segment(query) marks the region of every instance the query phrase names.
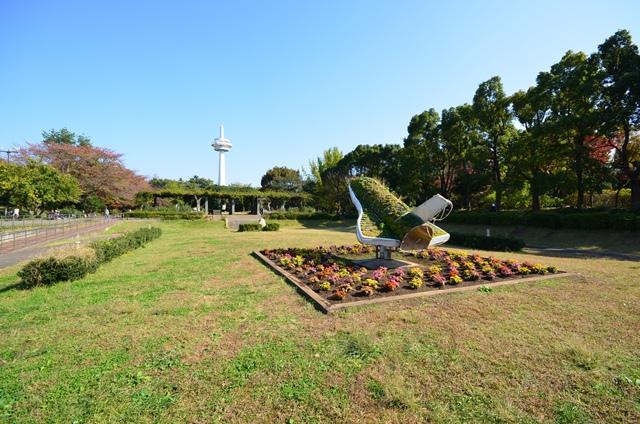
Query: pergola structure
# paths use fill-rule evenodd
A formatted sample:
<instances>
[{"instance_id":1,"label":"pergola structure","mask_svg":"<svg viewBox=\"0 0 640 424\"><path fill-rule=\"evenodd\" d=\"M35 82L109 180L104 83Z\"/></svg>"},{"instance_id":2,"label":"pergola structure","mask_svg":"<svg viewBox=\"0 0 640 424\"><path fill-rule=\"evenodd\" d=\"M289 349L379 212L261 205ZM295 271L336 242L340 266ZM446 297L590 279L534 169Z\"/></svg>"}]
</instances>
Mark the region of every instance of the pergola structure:
<instances>
[{"instance_id":1,"label":"pergola structure","mask_svg":"<svg viewBox=\"0 0 640 424\"><path fill-rule=\"evenodd\" d=\"M158 199L180 199L186 203L193 203L199 211L202 205L207 213L210 211L208 205L210 200L216 200L222 203L226 203L231 205L229 212L233 213L236 202L240 202L244 205L249 201L252 214L258 214L259 210L259 204L266 199L277 204L281 207L290 206L300 207L305 206L311 197L308 193L280 191L265 191L249 188L236 188L218 187L217 189L211 190L186 190L164 189L142 192L137 194L138 203L142 205L149 205L158 206Z\"/></svg>"}]
</instances>

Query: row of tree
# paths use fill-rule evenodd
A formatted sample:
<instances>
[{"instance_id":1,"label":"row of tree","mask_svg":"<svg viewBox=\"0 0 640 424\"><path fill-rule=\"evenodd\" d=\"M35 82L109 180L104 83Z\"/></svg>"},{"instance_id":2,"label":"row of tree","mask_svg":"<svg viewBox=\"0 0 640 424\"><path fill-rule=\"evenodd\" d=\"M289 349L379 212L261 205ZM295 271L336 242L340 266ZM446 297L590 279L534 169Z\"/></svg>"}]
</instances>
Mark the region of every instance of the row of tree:
<instances>
[{"instance_id":1,"label":"row of tree","mask_svg":"<svg viewBox=\"0 0 640 424\"><path fill-rule=\"evenodd\" d=\"M122 155L105 148L93 146L89 137L76 134L64 128L60 130L44 131L42 142L31 144L20 150L15 163L0 162L0 200L3 204L37 212L44 210L68 206L77 207L88 211L102 211L105 207L116 208L134 206L136 193L150 188L146 178L125 167L122 161Z\"/></svg>"},{"instance_id":2,"label":"row of tree","mask_svg":"<svg viewBox=\"0 0 640 424\"><path fill-rule=\"evenodd\" d=\"M605 188L631 188L631 207L640 210L640 55L628 32L622 29L610 37L591 55L569 51L549 71L539 73L534 87L507 96L498 76L481 83L475 93L472 103L446 109L439 113L432 108L411 118L403 145L361 145L343 157L337 149L331 149L311 164L312 191L317 195L319 208L340 212L350 203L346 195L346 179L351 176L364 175L379 177L410 203L416 203L437 192L454 199L458 206L469 208L493 203L498 210L506 202L509 207L528 206L537 211L540 207L565 205L569 198L577 209L585 206L585 194L600 191Z\"/></svg>"}]
</instances>

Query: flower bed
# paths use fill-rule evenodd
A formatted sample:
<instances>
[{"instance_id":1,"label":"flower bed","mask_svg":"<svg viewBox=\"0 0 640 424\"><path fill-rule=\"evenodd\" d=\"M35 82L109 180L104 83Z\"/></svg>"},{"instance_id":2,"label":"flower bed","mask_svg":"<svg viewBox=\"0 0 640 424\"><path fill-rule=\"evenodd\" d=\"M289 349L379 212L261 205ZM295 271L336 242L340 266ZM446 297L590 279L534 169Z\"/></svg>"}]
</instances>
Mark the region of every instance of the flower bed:
<instances>
[{"instance_id":1,"label":"flower bed","mask_svg":"<svg viewBox=\"0 0 640 424\"><path fill-rule=\"evenodd\" d=\"M340 304L386 297L392 297L425 292L445 291L465 287L495 284L510 280L518 280L528 277L560 273L555 267L534 263L505 260L437 248L399 253L413 264L394 269L380 268L370 270L357 265L357 258L371 258L373 250L369 245L344 246L319 247L312 249L293 248L289 249L265 249L259 253L271 265L305 291L330 306Z\"/></svg>"}]
</instances>

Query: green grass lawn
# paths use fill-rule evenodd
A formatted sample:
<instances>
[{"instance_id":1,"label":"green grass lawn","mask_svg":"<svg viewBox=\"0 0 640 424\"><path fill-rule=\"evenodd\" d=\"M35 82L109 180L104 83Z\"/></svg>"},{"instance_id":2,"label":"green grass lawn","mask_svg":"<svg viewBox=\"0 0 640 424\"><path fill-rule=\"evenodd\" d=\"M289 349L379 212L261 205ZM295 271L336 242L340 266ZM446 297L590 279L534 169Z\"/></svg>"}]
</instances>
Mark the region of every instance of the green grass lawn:
<instances>
[{"instance_id":1,"label":"green grass lawn","mask_svg":"<svg viewBox=\"0 0 640 424\"><path fill-rule=\"evenodd\" d=\"M0 271L0 422L402 422L640 422L640 263L629 261L535 257L523 254L498 254L494 256L528 259L582 274L578 277L495 288L491 293L476 291L349 309L330 316L321 314L287 284L249 255L251 251L267 247L308 246L355 243L354 234L345 226L285 223L279 232L236 233L224 229L221 222L162 222L163 237L100 268L98 272L80 281L26 291L8 288L16 282L17 267Z\"/></svg>"}]
</instances>

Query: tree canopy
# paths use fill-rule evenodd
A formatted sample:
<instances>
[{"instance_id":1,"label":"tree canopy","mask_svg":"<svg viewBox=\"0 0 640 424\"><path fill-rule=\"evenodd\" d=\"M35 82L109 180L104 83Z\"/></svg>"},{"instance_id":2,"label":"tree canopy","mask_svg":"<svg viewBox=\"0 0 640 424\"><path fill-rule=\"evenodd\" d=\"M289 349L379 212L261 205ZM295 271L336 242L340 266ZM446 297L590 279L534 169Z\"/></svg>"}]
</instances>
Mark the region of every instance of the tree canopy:
<instances>
[{"instance_id":1,"label":"tree canopy","mask_svg":"<svg viewBox=\"0 0 640 424\"><path fill-rule=\"evenodd\" d=\"M44 142L36 144L31 144L20 152L23 162L35 161L50 165L65 174L73 176L78 182L82 191L82 203L95 204L98 198L99 203L114 207L134 204L136 193L150 188L146 178L125 167L122 161L122 155L111 150L80 142L76 139L74 143L60 142ZM61 130L65 135L69 132Z\"/></svg>"},{"instance_id":2,"label":"tree canopy","mask_svg":"<svg viewBox=\"0 0 640 424\"><path fill-rule=\"evenodd\" d=\"M303 182L299 171L291 168L277 166L268 170L261 179L261 187L266 190L287 191L291 191L298 192L302 190Z\"/></svg>"},{"instance_id":3,"label":"tree canopy","mask_svg":"<svg viewBox=\"0 0 640 424\"><path fill-rule=\"evenodd\" d=\"M496 208L530 207L535 210L548 206L573 206L582 209L594 194L607 189L618 192L626 186L631 192L631 207L640 209L640 56L628 30L620 30L603 42L594 53L568 51L549 69L538 74L535 85L510 95L505 92L499 75L479 84L471 103L447 108L439 112L432 107L410 118L403 145L360 145L322 173L323 178L331 178L331 188L317 192L319 206L327 210L346 210L349 200L338 193L346 188L348 178L361 175L380 178L409 203L417 203L438 192L453 199L458 205L467 208L495 204Z\"/></svg>"},{"instance_id":4,"label":"tree canopy","mask_svg":"<svg viewBox=\"0 0 640 424\"><path fill-rule=\"evenodd\" d=\"M81 189L75 178L70 175L65 174L50 166L30 161L26 164L10 164L4 161L0 161L0 197L7 203L22 209L31 210L38 212L59 207L77 202L80 198Z\"/></svg>"}]
</instances>

